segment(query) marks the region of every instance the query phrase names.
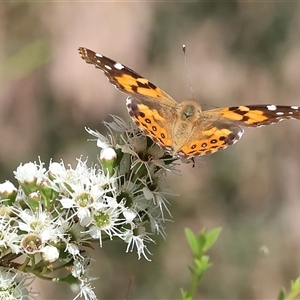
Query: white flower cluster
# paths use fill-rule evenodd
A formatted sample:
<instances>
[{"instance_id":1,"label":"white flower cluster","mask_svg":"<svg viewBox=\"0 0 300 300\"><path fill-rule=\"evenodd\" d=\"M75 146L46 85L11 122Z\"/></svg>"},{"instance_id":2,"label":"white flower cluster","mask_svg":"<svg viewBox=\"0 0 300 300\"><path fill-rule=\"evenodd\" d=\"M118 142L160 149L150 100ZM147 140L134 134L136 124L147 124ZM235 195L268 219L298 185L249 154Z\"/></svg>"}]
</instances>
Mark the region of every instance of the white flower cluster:
<instances>
[{"instance_id":1,"label":"white flower cluster","mask_svg":"<svg viewBox=\"0 0 300 300\"><path fill-rule=\"evenodd\" d=\"M30 285L34 278L32 278L34 277L29 275L25 276L17 276L17 271L12 269L7 269L0 267L0 288L1 286L0 293L0 299L3 300L12 300L16 299L21 300L34 299L38 295L29 291L28 290L28 285Z\"/></svg>"},{"instance_id":2,"label":"white flower cluster","mask_svg":"<svg viewBox=\"0 0 300 300\"><path fill-rule=\"evenodd\" d=\"M68 266L72 276L54 280L78 284L81 292L76 296L88 299L97 299L89 282L95 279L89 277L87 266L90 260L82 249L96 239L101 247L107 240L120 239L126 243L126 251L137 251L138 258L144 257L148 260L149 251L145 244L153 241L150 235L157 234L165 235L163 224L166 220L164 215L165 211L169 213L165 196L161 183L166 171L174 169L173 161L155 144L133 127L129 128L121 119L114 117L114 122L106 125L110 132L107 137L89 129L86 130L97 138L97 144L101 149L99 159L100 165L88 167L87 160L78 159L77 167L65 166L63 162L50 162L47 170L41 161L21 164L14 173L19 185L18 188L8 181L0 185L0 268L0 276L14 269L37 275L41 278L48 278L55 265L55 270ZM18 264L12 261L22 255L26 256L23 264ZM3 290L7 292L0 277L0 299L3 299L1 294Z\"/></svg>"}]
</instances>

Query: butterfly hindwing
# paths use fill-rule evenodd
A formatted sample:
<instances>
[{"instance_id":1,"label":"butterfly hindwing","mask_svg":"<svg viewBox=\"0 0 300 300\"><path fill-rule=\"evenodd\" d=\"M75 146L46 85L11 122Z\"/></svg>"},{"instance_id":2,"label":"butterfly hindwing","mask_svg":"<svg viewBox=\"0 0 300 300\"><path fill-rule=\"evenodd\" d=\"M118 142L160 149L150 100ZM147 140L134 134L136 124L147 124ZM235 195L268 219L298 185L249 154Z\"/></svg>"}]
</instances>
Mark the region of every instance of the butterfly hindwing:
<instances>
[{"instance_id":1,"label":"butterfly hindwing","mask_svg":"<svg viewBox=\"0 0 300 300\"><path fill-rule=\"evenodd\" d=\"M204 117L204 119L197 121L196 126L187 140L178 152L180 156L187 157L192 157L206 155L211 154L219 150L224 149L231 145L235 144L241 137L244 131L239 125L227 120L222 120L207 121ZM201 125L202 130L195 130Z\"/></svg>"},{"instance_id":2,"label":"butterfly hindwing","mask_svg":"<svg viewBox=\"0 0 300 300\"><path fill-rule=\"evenodd\" d=\"M130 116L139 128L140 128L156 142L163 148L168 151L172 150L173 143L173 139L172 132L169 128L173 128L177 118L173 116L177 116L176 108L172 107L167 107L163 105L157 105L155 101L154 103L146 99L142 101L140 99L132 97L128 97L126 101L126 105Z\"/></svg>"}]
</instances>

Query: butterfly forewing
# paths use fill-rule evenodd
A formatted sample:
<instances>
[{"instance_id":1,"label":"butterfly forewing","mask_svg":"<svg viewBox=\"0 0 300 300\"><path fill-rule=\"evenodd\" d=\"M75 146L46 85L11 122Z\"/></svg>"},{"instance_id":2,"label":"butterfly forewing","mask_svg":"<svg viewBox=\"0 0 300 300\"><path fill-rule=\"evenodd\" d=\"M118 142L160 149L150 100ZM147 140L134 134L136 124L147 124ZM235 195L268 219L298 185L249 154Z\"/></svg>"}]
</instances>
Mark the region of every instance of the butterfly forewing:
<instances>
[{"instance_id":1,"label":"butterfly forewing","mask_svg":"<svg viewBox=\"0 0 300 300\"><path fill-rule=\"evenodd\" d=\"M81 56L87 63L92 64L97 68L104 72L109 81L118 89L123 92L138 98L150 98L156 101L160 101L164 104L169 106L174 107L178 105L176 101L166 93L160 89L155 85L131 69L107 57L86 48L81 47L78 49Z\"/></svg>"},{"instance_id":2,"label":"butterfly forewing","mask_svg":"<svg viewBox=\"0 0 300 300\"><path fill-rule=\"evenodd\" d=\"M124 91L124 88L116 78L123 76L128 75L132 78L128 84L133 83L136 79L142 77L134 71L111 59L107 57L86 48L80 47L79 52L81 56L87 63L92 64L97 68L104 72L104 73L111 83L116 86L119 90Z\"/></svg>"},{"instance_id":3,"label":"butterfly forewing","mask_svg":"<svg viewBox=\"0 0 300 300\"><path fill-rule=\"evenodd\" d=\"M239 106L219 109L219 113L225 118L238 123L244 126L257 127L272 124L279 122L283 120L292 119L300 119L300 110L299 106L293 106L271 105L250 105L248 106Z\"/></svg>"}]
</instances>

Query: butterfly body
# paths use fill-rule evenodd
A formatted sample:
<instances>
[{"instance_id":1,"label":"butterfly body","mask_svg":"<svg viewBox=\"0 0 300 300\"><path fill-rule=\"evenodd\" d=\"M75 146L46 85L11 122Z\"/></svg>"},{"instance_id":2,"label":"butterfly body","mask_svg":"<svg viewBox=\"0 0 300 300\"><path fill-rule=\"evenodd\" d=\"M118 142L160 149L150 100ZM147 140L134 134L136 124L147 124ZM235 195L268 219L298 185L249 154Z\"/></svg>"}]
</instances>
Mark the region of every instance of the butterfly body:
<instances>
[{"instance_id":1,"label":"butterfly body","mask_svg":"<svg viewBox=\"0 0 300 300\"><path fill-rule=\"evenodd\" d=\"M129 68L109 58L88 49L80 47L79 52L84 60L88 63L92 64L101 70L115 87L129 96L126 101L126 105L130 116L136 124L141 129L165 150L173 155L188 158L210 154L234 144L240 139L244 131L242 126L251 127L258 127L276 123L283 120L290 119L300 119L300 108L297 106L280 106L271 104L265 105L256 105L240 106L220 108L202 111L200 104L194 100L187 100L181 103L176 102L172 97L145 78Z\"/></svg>"}]
</instances>

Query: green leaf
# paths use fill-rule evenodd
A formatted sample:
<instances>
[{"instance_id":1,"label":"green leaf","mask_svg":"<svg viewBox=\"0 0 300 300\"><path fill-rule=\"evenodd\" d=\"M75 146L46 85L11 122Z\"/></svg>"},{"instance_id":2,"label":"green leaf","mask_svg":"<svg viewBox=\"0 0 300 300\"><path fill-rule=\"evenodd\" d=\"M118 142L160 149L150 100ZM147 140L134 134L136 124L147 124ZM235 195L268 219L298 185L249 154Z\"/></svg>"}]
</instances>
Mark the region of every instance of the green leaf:
<instances>
[{"instance_id":1,"label":"green leaf","mask_svg":"<svg viewBox=\"0 0 300 300\"><path fill-rule=\"evenodd\" d=\"M277 300L284 300L285 298L285 294L284 289L281 289L281 290L278 296Z\"/></svg>"},{"instance_id":2,"label":"green leaf","mask_svg":"<svg viewBox=\"0 0 300 300\"><path fill-rule=\"evenodd\" d=\"M209 256L203 256L199 259L195 259L194 261L197 268L197 271L202 274L205 271L212 266L211 265L209 262Z\"/></svg>"},{"instance_id":3,"label":"green leaf","mask_svg":"<svg viewBox=\"0 0 300 300\"><path fill-rule=\"evenodd\" d=\"M69 275L63 278L55 278L51 281L58 282L62 282L70 284L78 284L78 278L76 278L70 274Z\"/></svg>"},{"instance_id":4,"label":"green leaf","mask_svg":"<svg viewBox=\"0 0 300 300\"><path fill-rule=\"evenodd\" d=\"M181 294L181 298L184 300L192 300L192 298L191 297L187 295L187 291L181 288L180 290Z\"/></svg>"},{"instance_id":5,"label":"green leaf","mask_svg":"<svg viewBox=\"0 0 300 300\"><path fill-rule=\"evenodd\" d=\"M300 278L299 276L296 280L291 282L291 291L298 291L300 288Z\"/></svg>"},{"instance_id":6,"label":"green leaf","mask_svg":"<svg viewBox=\"0 0 300 300\"><path fill-rule=\"evenodd\" d=\"M208 232L204 229L197 235L193 233L189 228L185 228L185 234L190 247L193 254L193 260L194 264L193 267L188 266L192 276L189 286L188 290L181 289L181 296L183 300L192 300L195 296L199 284L206 270L211 267L212 263L209 263L209 256L205 255L204 256L204 252L208 250L216 241L221 231L221 228L217 228L212 230Z\"/></svg>"},{"instance_id":7,"label":"green leaf","mask_svg":"<svg viewBox=\"0 0 300 300\"><path fill-rule=\"evenodd\" d=\"M212 246L216 241L217 240L222 229L220 226L219 228L217 228L213 229L205 234L206 239L203 248L203 252L206 252L209 248L213 247Z\"/></svg>"},{"instance_id":8,"label":"green leaf","mask_svg":"<svg viewBox=\"0 0 300 300\"><path fill-rule=\"evenodd\" d=\"M199 235L198 238L198 242L201 249L202 250L206 242L206 229L203 229Z\"/></svg>"},{"instance_id":9,"label":"green leaf","mask_svg":"<svg viewBox=\"0 0 300 300\"><path fill-rule=\"evenodd\" d=\"M298 277L295 281L291 281L291 289L290 293L287 298L289 300L297 299L295 298L300 295L300 277Z\"/></svg>"},{"instance_id":10,"label":"green leaf","mask_svg":"<svg viewBox=\"0 0 300 300\"><path fill-rule=\"evenodd\" d=\"M190 247L194 256L198 254L199 250L197 239L197 238L193 232L188 228L185 228L185 234Z\"/></svg>"}]
</instances>

